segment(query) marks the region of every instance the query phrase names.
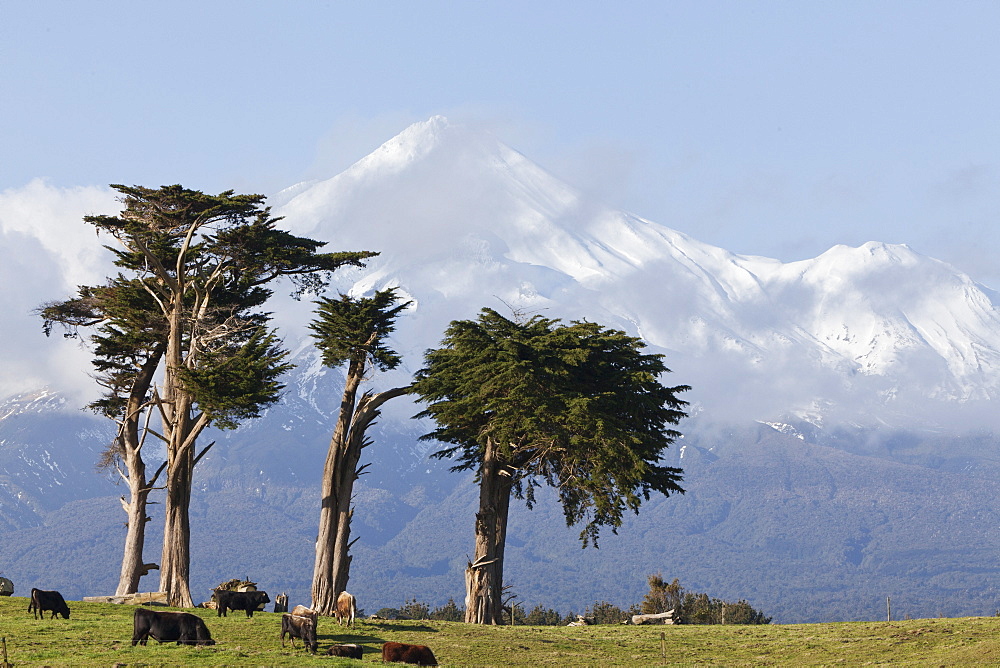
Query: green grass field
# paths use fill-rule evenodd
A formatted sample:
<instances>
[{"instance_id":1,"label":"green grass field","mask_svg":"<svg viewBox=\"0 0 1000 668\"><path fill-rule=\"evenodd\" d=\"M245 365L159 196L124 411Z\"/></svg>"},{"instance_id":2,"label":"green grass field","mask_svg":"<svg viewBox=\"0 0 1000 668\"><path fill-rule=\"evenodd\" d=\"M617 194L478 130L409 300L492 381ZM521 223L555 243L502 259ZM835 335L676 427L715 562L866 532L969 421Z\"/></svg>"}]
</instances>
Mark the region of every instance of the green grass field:
<instances>
[{"instance_id":1,"label":"green grass field","mask_svg":"<svg viewBox=\"0 0 1000 668\"><path fill-rule=\"evenodd\" d=\"M131 647L133 607L70 601L71 619L35 620L27 610L27 597L0 598L0 638L5 638L9 663L16 667L27 666L277 666L352 665L380 663L380 645L388 640L429 645L443 666L641 666L696 665L736 666L863 665L962 666L1000 665L1000 618L929 619L883 622L753 626L689 626L489 627L434 621L359 621L356 629L342 630L333 619L321 619L319 629L320 653L333 643L354 642L364 646L364 660L355 661L308 655L302 648L280 647L280 614L258 613L250 620L241 612L219 619L213 610L196 610L206 621L218 645L200 648L150 642L148 646Z\"/></svg>"}]
</instances>

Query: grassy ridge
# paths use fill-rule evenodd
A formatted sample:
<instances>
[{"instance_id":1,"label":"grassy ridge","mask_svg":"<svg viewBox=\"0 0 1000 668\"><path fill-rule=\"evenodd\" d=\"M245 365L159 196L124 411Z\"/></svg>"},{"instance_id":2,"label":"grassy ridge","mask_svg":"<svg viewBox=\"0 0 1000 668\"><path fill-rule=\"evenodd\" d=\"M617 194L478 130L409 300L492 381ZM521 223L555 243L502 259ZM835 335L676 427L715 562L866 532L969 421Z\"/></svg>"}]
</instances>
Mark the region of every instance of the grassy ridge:
<instances>
[{"instance_id":1,"label":"grassy ridge","mask_svg":"<svg viewBox=\"0 0 1000 668\"><path fill-rule=\"evenodd\" d=\"M182 647L172 644L131 647L132 607L70 601L71 620L33 620L24 597L0 598L0 637L5 637L9 661L15 666L263 666L364 665L380 661L380 644L389 640L430 645L443 666L645 666L702 664L728 666L862 664L961 666L1000 664L1000 618L929 619L885 622L755 626L700 626L482 627L457 623L424 621L361 621L354 630L340 629L332 619L320 620L320 651L337 642L357 642L366 648L363 662L308 655L302 649L282 648L279 641L280 619L275 613L258 613L250 620L240 613L221 619L212 610L195 610L205 619L218 645L204 648ZM661 652L661 632L665 635L665 661Z\"/></svg>"}]
</instances>

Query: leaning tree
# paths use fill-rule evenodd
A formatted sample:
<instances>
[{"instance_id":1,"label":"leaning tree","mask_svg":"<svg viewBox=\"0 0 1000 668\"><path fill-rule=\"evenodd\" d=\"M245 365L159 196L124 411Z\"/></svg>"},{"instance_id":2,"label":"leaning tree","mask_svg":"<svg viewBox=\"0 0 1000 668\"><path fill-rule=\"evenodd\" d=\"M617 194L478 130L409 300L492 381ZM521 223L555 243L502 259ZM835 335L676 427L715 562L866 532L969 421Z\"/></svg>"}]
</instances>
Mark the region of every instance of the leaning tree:
<instances>
[{"instance_id":1,"label":"leaning tree","mask_svg":"<svg viewBox=\"0 0 1000 668\"><path fill-rule=\"evenodd\" d=\"M371 297L355 297L340 295L339 299L323 298L317 302L316 317L310 325L325 366L332 368L346 367L345 383L337 420L327 453L322 479L320 516L312 586L312 609L330 616L335 612L337 595L346 589L350 568L351 522L354 510L351 504L354 483L366 465L358 467L362 449L370 444L364 433L380 414L380 407L388 400L406 393L409 387L392 388L378 393L365 391L360 400L356 397L369 369L389 370L397 367L401 360L387 345L387 338L394 331L396 318L410 303L399 303L394 288L375 292Z\"/></svg>"},{"instance_id":2,"label":"leaning tree","mask_svg":"<svg viewBox=\"0 0 1000 668\"><path fill-rule=\"evenodd\" d=\"M230 190L213 196L176 185L152 189L139 186L112 185L124 207L118 216L88 216L83 219L116 242L109 246L121 271L115 280L139 285L147 299L135 309L161 321L159 379L140 400L158 414L161 429L155 433L165 446L166 460L164 540L160 568L160 589L168 592L171 606L192 606L189 584L190 552L189 510L194 466L212 444L197 452L197 439L208 425L231 429L277 400L282 387L276 378L290 366L283 361L286 354L268 326L270 315L260 309L272 294L269 283L288 276L296 286L296 295L323 290L333 270L346 265L360 266L373 252L319 253L324 242L296 236L278 228L262 195L236 195ZM103 302L94 311L104 322L113 316ZM122 406L121 417L131 414Z\"/></svg>"},{"instance_id":3,"label":"leaning tree","mask_svg":"<svg viewBox=\"0 0 1000 668\"><path fill-rule=\"evenodd\" d=\"M680 434L669 427L684 417L684 402L676 396L688 386L665 387L658 379L667 372L662 355L645 353L642 340L589 322L575 321L568 325L538 316L515 322L484 308L477 320L452 321L440 348L426 352L424 368L417 373L412 390L427 406L417 417L431 417L438 426L422 438L452 444L433 455L458 460L451 470L475 470L481 493L475 525L475 559L466 568L466 622L485 624L501 623L504 553L510 496L524 499L530 509L535 501L535 490L544 485L556 488L568 526L585 523L580 535L583 545L596 544L601 526L617 531L626 508L635 512L654 490L667 495L682 491L680 469L657 464L663 452Z\"/></svg>"}]
</instances>

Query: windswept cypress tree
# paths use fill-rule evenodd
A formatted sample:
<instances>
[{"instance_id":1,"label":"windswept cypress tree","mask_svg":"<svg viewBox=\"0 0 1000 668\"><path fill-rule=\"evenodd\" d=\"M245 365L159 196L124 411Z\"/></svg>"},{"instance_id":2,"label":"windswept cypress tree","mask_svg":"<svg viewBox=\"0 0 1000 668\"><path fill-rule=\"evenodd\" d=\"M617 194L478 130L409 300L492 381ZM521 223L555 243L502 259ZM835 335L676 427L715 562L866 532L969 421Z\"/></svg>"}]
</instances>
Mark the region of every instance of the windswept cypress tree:
<instances>
[{"instance_id":1,"label":"windswept cypress tree","mask_svg":"<svg viewBox=\"0 0 1000 668\"><path fill-rule=\"evenodd\" d=\"M409 387L394 388L377 393L367 392L358 401L357 393L369 369L389 370L399 366L400 358L386 343L388 336L394 331L396 318L410 303L399 303L394 288L376 292L372 297L358 298L342 295L337 299L324 298L317 302L316 317L310 325L318 349L322 352L324 365L334 369L347 364L345 383L337 421L328 450L321 486L321 506L312 585L312 608L325 615L333 615L338 594L346 589L350 569L351 523L354 509L351 505L354 483L364 466L358 467L362 449L370 443L365 436L366 430L380 414L380 408L387 400L406 393Z\"/></svg>"},{"instance_id":2,"label":"windswept cypress tree","mask_svg":"<svg viewBox=\"0 0 1000 668\"><path fill-rule=\"evenodd\" d=\"M688 386L664 387L658 380L667 371L661 355L643 353L643 341L587 321L565 324L537 316L522 322L510 321L491 309L483 309L477 321L452 321L440 348L428 352L411 390L428 405L417 417L432 417L438 427L423 437L451 444L433 455L458 461L452 470L474 470L480 487L480 502L475 524L475 559L466 570L466 621L484 624L501 623L504 549L510 497L524 498L529 508L535 503L535 490L545 484L557 490L568 525L584 524L580 536L584 546L596 542L601 527L619 528L625 509L636 512L653 491L667 495L680 491L681 470L656 463L679 434L669 427L684 417L684 402L676 396Z\"/></svg>"},{"instance_id":3,"label":"windswept cypress tree","mask_svg":"<svg viewBox=\"0 0 1000 668\"><path fill-rule=\"evenodd\" d=\"M274 334L268 328L269 314L260 310L272 293L268 285L282 276L291 278L299 294L323 290L333 270L346 265L360 266L373 252L319 253L324 242L294 236L280 229L260 195L236 195L230 190L213 196L177 185L151 189L139 186L112 185L124 206L119 216L87 216L84 220L116 242L108 247L122 273L104 288L81 288L79 299L45 306L42 317L75 325L109 324L117 328L108 345L136 346L136 353L161 373L161 384L143 389L139 375L123 370L116 386L159 416L162 429L155 434L166 444L166 493L164 539L160 573L160 589L168 592L171 606L192 606L189 587L190 549L189 509L194 466L210 446L196 450L197 438L211 424L230 429L277 400L281 386L277 378L288 367ZM144 296L127 311L128 317L157 323L151 341L131 339L143 331L123 322L111 297L116 284L135 286ZM135 412L116 390L108 400L108 410L125 424ZM87 301L84 313L94 317L77 323L69 319L80 299ZM98 359L107 359L98 346Z\"/></svg>"}]
</instances>

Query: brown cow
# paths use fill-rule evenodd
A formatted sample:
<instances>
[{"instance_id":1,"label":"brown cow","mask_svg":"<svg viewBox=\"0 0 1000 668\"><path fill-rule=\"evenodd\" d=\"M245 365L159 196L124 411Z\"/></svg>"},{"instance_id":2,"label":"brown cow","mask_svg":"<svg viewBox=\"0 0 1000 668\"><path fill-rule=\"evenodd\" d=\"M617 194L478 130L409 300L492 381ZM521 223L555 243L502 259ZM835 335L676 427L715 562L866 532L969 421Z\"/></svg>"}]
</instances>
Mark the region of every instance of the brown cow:
<instances>
[{"instance_id":1,"label":"brown cow","mask_svg":"<svg viewBox=\"0 0 1000 668\"><path fill-rule=\"evenodd\" d=\"M295 638L303 639L302 640L307 650L314 654L317 650L317 641L315 619L311 617L299 616L287 613L283 613L281 623L281 643L283 648L286 634L290 638L293 649L295 646Z\"/></svg>"},{"instance_id":2,"label":"brown cow","mask_svg":"<svg viewBox=\"0 0 1000 668\"><path fill-rule=\"evenodd\" d=\"M353 626L355 622L356 610L356 597L345 591L339 594L337 598L335 613L336 618L339 624L345 624L345 619L348 627Z\"/></svg>"},{"instance_id":3,"label":"brown cow","mask_svg":"<svg viewBox=\"0 0 1000 668\"><path fill-rule=\"evenodd\" d=\"M429 647L421 645L415 645L393 642L385 642L382 647L382 662L397 662L413 664L425 666L438 666L437 661Z\"/></svg>"},{"instance_id":4,"label":"brown cow","mask_svg":"<svg viewBox=\"0 0 1000 668\"><path fill-rule=\"evenodd\" d=\"M314 622L314 624L318 622L319 612L301 605L296 605L290 613L295 616L306 617L311 618Z\"/></svg>"}]
</instances>

